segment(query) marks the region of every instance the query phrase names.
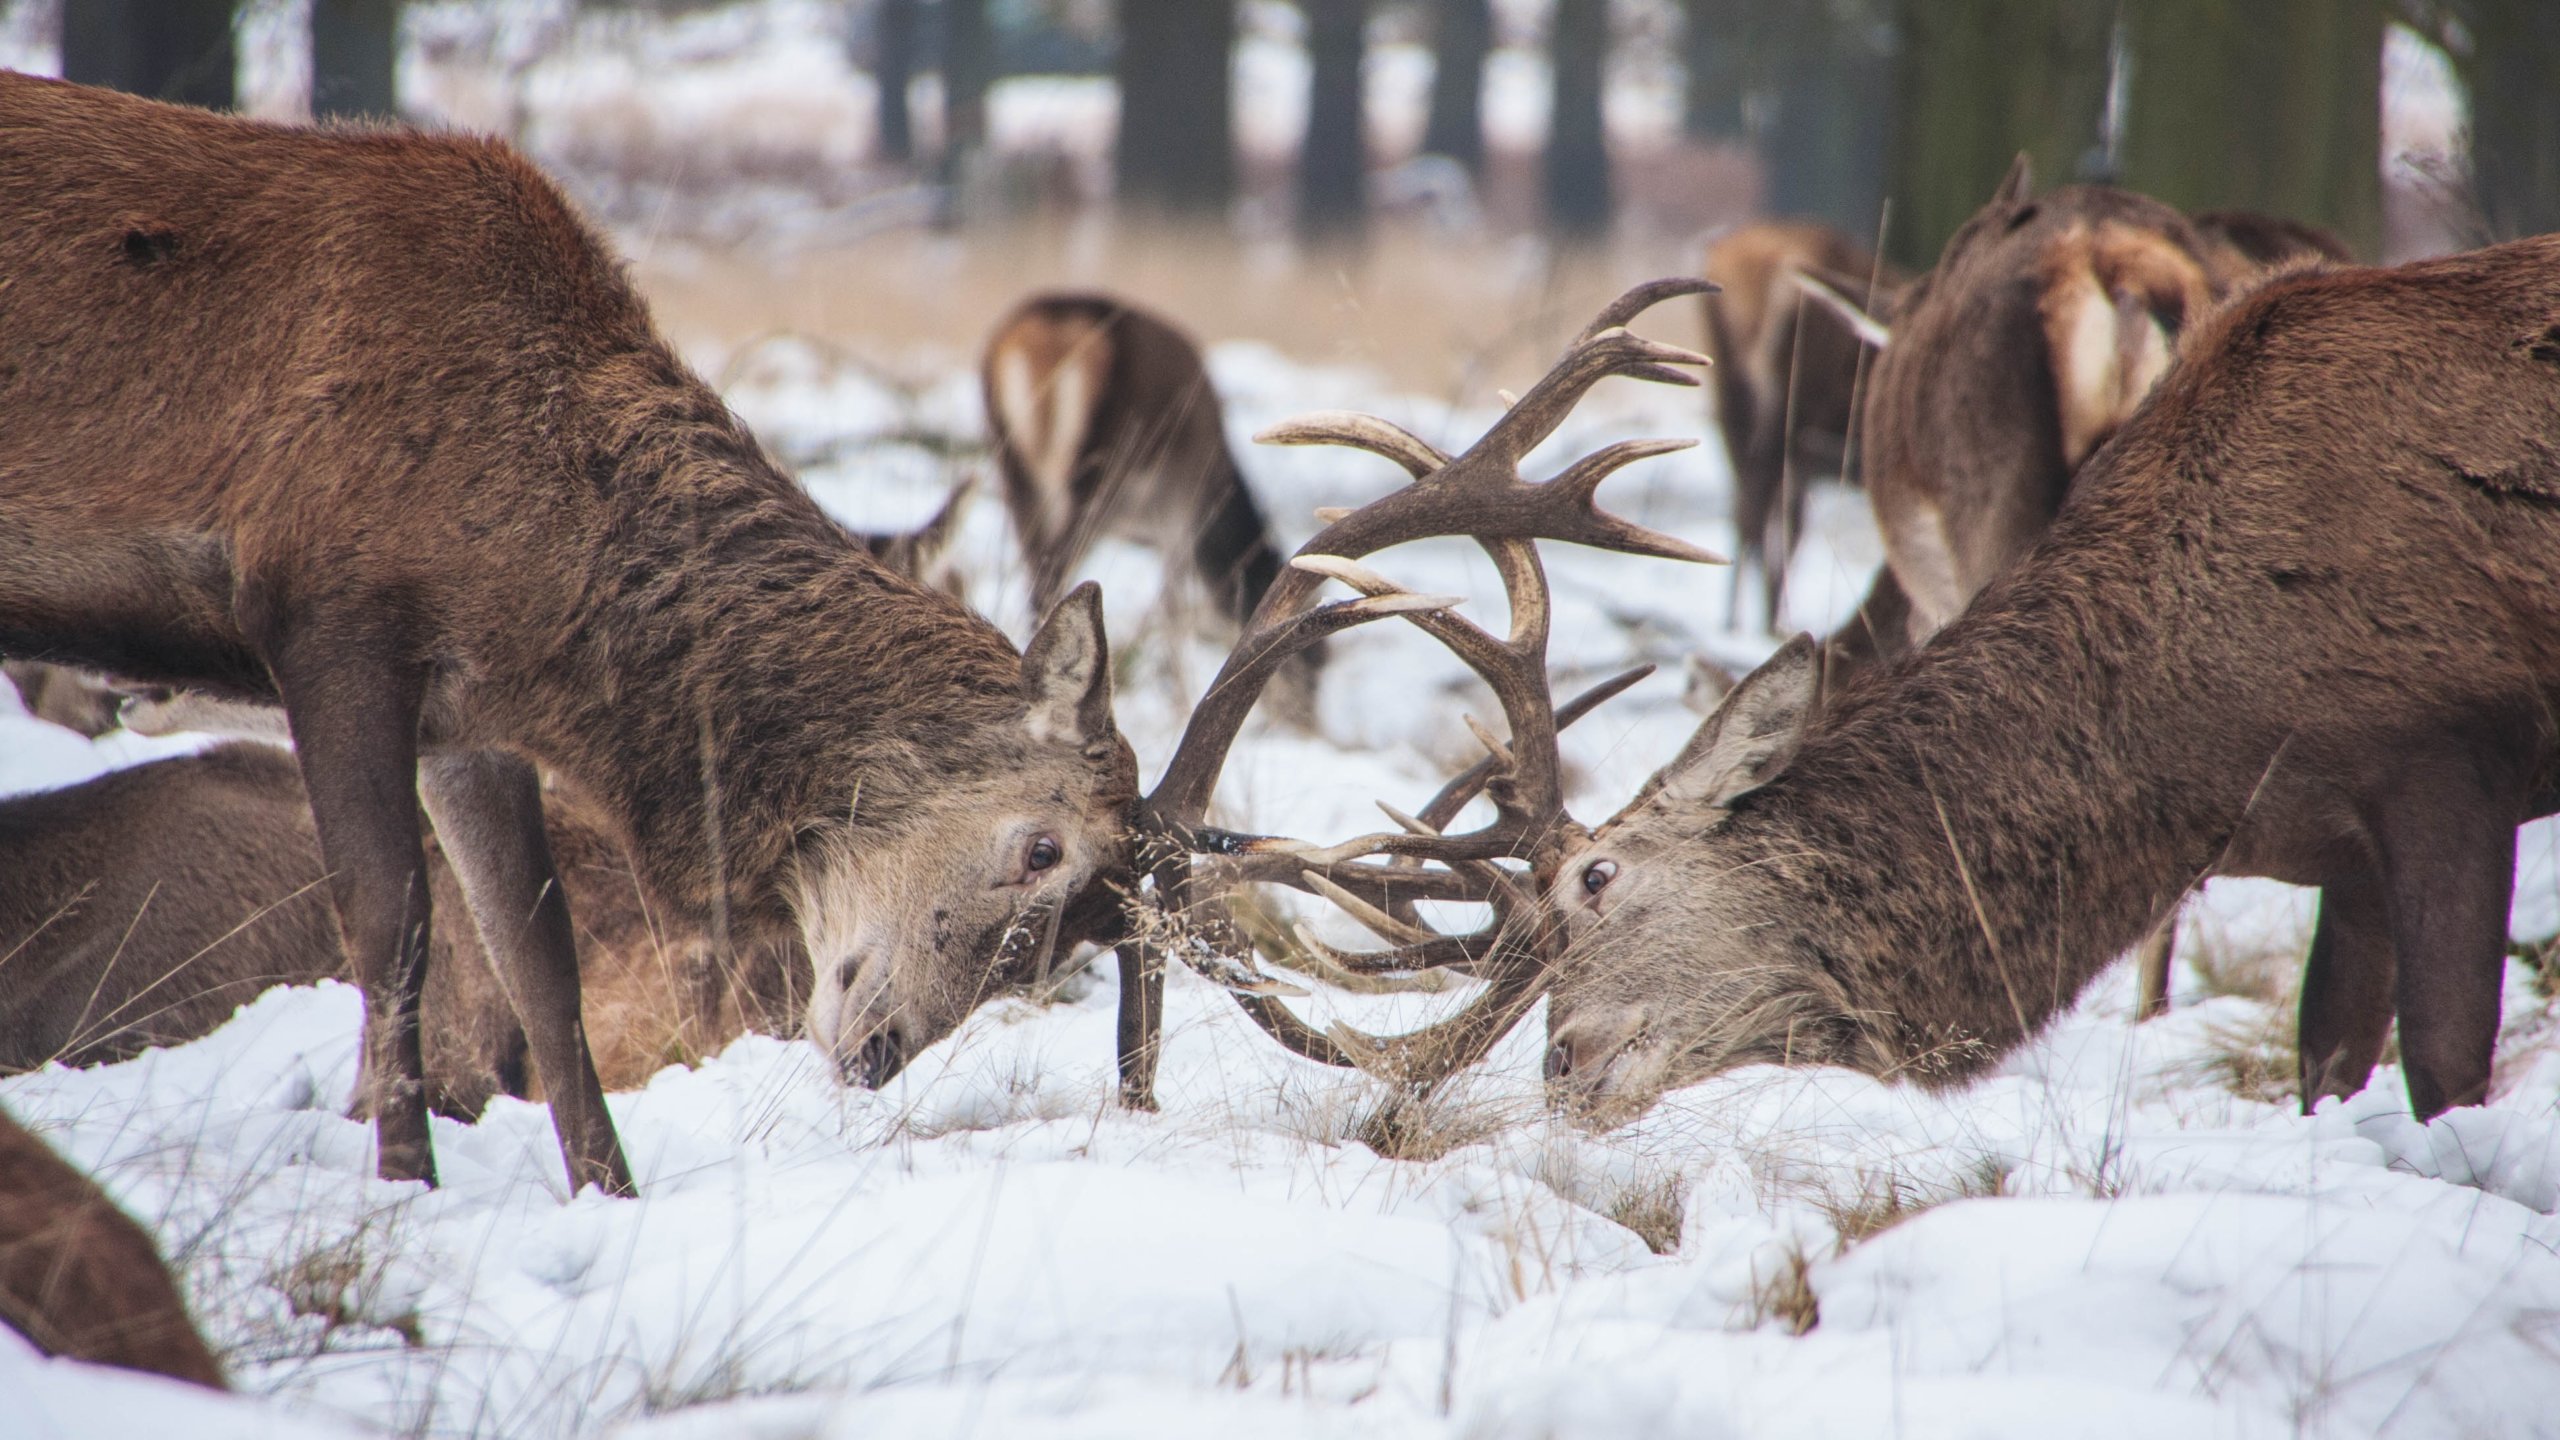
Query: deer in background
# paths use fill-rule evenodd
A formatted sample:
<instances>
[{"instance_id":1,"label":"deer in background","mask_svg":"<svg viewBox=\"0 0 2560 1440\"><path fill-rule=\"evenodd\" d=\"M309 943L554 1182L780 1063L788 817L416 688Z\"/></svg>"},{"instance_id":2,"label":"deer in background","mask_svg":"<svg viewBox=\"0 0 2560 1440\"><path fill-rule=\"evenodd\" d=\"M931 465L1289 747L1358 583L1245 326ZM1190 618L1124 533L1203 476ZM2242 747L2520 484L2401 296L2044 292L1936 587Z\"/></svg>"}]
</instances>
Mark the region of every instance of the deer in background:
<instances>
[{"instance_id":1,"label":"deer in background","mask_svg":"<svg viewBox=\"0 0 2560 1440\"><path fill-rule=\"evenodd\" d=\"M1742 226L1712 240L1704 253L1703 272L1722 287L1702 299L1708 353L1714 358L1715 413L1733 473L1737 563L1731 574L1731 608L1737 618L1746 573L1757 572L1770 625L1777 624L1789 560L1800 536L1809 474L1823 471L1858 484L1851 462L1860 383L1869 362L1855 322L1829 306L1809 301L1798 277L1812 276L1865 301L1870 312L1890 310L1889 294L1908 282L1849 237L1815 221L1777 221Z\"/></svg>"},{"instance_id":2,"label":"deer in background","mask_svg":"<svg viewBox=\"0 0 2560 1440\"><path fill-rule=\"evenodd\" d=\"M49 1355L163 1375L218 1390L228 1388L219 1363L198 1334L176 1285L150 1236L83 1175L8 1115L0 1111L0 1320Z\"/></svg>"},{"instance_id":3,"label":"deer in background","mask_svg":"<svg viewBox=\"0 0 2560 1440\"><path fill-rule=\"evenodd\" d=\"M2083 471L2048 534L1924 648L1816 708L1816 657L1801 641L1752 675L1633 803L1576 849L1548 894L1573 941L1553 984L1547 1064L1559 1100L1600 1122L1640 1110L1662 1091L1748 1062L1823 1063L1946 1086L1980 1074L2072 1003L2091 979L2209 873L2271 876L2323 892L2301 992L2299 1076L2304 1107L2363 1087L2396 1020L2411 1105L2421 1118L2482 1099L2490 1085L2518 825L2560 803L2560 236L2390 269L2311 270L2280 276L2192 327L2179 363Z\"/></svg>"},{"instance_id":4,"label":"deer in background","mask_svg":"<svg viewBox=\"0 0 2560 1440\"><path fill-rule=\"evenodd\" d=\"M92 1066L205 1036L270 987L346 978L309 809L292 756L268 744L226 743L201 753L129 767L78 785L0 801L0 1075L57 1063ZM670 1061L714 1050L747 1029L787 1035L795 1026L805 964L793 946L736 952L651 911L628 862L571 796L546 792L543 817L580 945L583 1018L606 1090L634 1089ZM458 879L429 834L430 895L446 917L433 931L422 1010L422 1050L430 1111L475 1120L493 1094L532 1095L526 1038L471 923ZM234 718L180 705L160 709L196 725ZM241 706L238 719L270 714Z\"/></svg>"},{"instance_id":5,"label":"deer in background","mask_svg":"<svg viewBox=\"0 0 2560 1440\"><path fill-rule=\"evenodd\" d=\"M1095 878L1123 868L1135 762L1111 722L1108 649L1092 589L1064 598L1023 652L957 602L893 575L816 507L665 344L611 254L540 174L500 143L458 136L276 127L25 76L0 80L0 404L0 651L282 708L294 739L350 970L365 989L364 1091L385 1178L433 1180L419 1024L432 906L420 798L525 1028L574 1184L631 1189L582 1026L574 927L542 825L538 765L598 814L656 912L743 947L798 939L810 963L810 1032L850 1078L878 1083L967 1012L995 976L1040 967Z\"/></svg>"},{"instance_id":6,"label":"deer in background","mask_svg":"<svg viewBox=\"0 0 2560 1440\"><path fill-rule=\"evenodd\" d=\"M1170 569L1200 582L1221 614L1241 624L1280 573L1280 555L1227 444L1221 407L1195 343L1171 322L1104 294L1040 294L1022 303L999 324L985 350L981 377L1008 510L1032 577L1032 606L1044 612L1097 539L1111 535L1147 544L1167 557Z\"/></svg>"}]
</instances>

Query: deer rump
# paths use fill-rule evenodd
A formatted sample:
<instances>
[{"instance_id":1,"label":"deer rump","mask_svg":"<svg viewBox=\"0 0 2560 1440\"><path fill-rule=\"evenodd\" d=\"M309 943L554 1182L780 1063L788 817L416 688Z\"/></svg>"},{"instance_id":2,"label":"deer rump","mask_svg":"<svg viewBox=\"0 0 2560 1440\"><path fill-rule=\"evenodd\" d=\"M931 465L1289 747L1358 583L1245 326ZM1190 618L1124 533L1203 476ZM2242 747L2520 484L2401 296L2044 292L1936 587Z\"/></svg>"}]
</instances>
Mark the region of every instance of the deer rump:
<instances>
[{"instance_id":1,"label":"deer rump","mask_svg":"<svg viewBox=\"0 0 2560 1440\"><path fill-rule=\"evenodd\" d=\"M324 885L317 838L293 757L265 743L228 742L200 754L136 765L80 785L0 801L0 954L0 1073L17 1073L52 1062L88 1067L202 1037L270 987L348 978ZM626 859L572 800L547 794L544 818L581 945L585 1023L607 1089L634 1089L664 1065L710 1052L746 1030L789 1035L798 1027L800 956L768 948L730 950L650 910ZM536 1096L525 1036L462 904L459 881L429 836L430 879L443 917L435 926L421 1028L432 1111L473 1121L493 1095Z\"/></svg>"},{"instance_id":2,"label":"deer rump","mask_svg":"<svg viewBox=\"0 0 2560 1440\"><path fill-rule=\"evenodd\" d=\"M1936 266L1897 296L1892 340L1876 361L1862 416L1869 491L1886 548L1888 572L1869 601L1867 626L1849 636L1844 669L1914 644L1948 623L1985 584L2019 560L2058 513L2079 469L2133 414L2172 366L2183 334L2219 303L2288 268L2346 257L2341 244L2313 227L2237 211L2189 218L2148 197L2106 187L2076 186L2035 197L2023 157L1992 199L1951 237Z\"/></svg>"},{"instance_id":3,"label":"deer rump","mask_svg":"<svg viewBox=\"0 0 2560 1440\"><path fill-rule=\"evenodd\" d=\"M2302 1103L2361 1089L2397 1019L2410 1102L2421 1118L2484 1098L2491 1083L2518 825L2560 804L2560 269L2560 236L2395 269L2310 271L2277 278L2198 325L2179 364L2084 472L2048 535L1925 647L1814 712L1815 676L1802 647L1744 683L1664 777L1568 861L1549 899L1578 940L1550 1008L1550 1066L1566 1099L1600 1116L1640 1107L1663 1088L1753 1060L1823 1061L1947 1084L1974 1075L2035 1032L2207 874L2268 875L2323 892L2300 999Z\"/></svg>"},{"instance_id":4,"label":"deer rump","mask_svg":"<svg viewBox=\"0 0 2560 1440\"><path fill-rule=\"evenodd\" d=\"M1109 535L1148 544L1203 587L1222 616L1239 622L1250 615L1279 572L1280 558L1226 441L1221 407L1195 343L1167 320L1113 297L1095 294L1050 294L1029 298L1000 323L987 346L981 375L1009 513L1031 574L1033 609L1045 613L1094 542Z\"/></svg>"}]
</instances>

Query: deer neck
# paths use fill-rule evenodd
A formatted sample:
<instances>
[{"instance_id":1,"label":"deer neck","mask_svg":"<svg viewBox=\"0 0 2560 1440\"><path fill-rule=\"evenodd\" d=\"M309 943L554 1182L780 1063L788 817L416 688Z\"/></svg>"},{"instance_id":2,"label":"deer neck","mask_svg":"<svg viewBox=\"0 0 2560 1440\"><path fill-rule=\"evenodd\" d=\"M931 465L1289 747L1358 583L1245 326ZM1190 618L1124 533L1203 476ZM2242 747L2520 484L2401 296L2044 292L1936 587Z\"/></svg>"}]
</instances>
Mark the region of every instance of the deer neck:
<instances>
[{"instance_id":1,"label":"deer neck","mask_svg":"<svg viewBox=\"0 0 2560 1440\"><path fill-rule=\"evenodd\" d=\"M2258 727L2182 703L2160 667L2124 657L2165 653L2146 620L2071 604L1976 609L1888 681L1855 690L1776 781L1737 811L1729 830L1769 889L1753 903L1793 963L1817 966L1846 994L1851 1056L1925 1080L1957 1081L1988 1067L2073 1003L2089 982L2141 938L2226 851L2282 741Z\"/></svg>"},{"instance_id":2,"label":"deer neck","mask_svg":"<svg viewBox=\"0 0 2560 1440\"><path fill-rule=\"evenodd\" d=\"M651 892L713 929L747 937L788 922L789 867L798 843L820 825L863 830L895 823L900 808L936 778L970 766L1018 725L1019 655L1001 633L956 601L889 572L773 465L706 391L659 398L676 411L593 453L583 468L603 498L607 518L558 647L523 683L546 762L611 819Z\"/></svg>"}]
</instances>

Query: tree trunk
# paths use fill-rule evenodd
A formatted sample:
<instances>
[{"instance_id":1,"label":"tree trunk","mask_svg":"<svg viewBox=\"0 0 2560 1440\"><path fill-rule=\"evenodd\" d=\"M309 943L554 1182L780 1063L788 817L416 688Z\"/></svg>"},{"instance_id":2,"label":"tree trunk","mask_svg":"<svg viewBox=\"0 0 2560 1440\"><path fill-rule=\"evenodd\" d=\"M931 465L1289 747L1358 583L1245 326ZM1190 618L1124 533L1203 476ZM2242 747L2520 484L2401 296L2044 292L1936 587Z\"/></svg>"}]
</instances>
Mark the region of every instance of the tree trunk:
<instances>
[{"instance_id":1,"label":"tree trunk","mask_svg":"<svg viewBox=\"0 0 2560 1440\"><path fill-rule=\"evenodd\" d=\"M400 0L311 0L312 74L311 105L315 117L348 116L395 117L398 113L396 86Z\"/></svg>"},{"instance_id":2,"label":"tree trunk","mask_svg":"<svg viewBox=\"0 0 2560 1440\"><path fill-rule=\"evenodd\" d=\"M2360 253L2374 254L2379 241L2380 91L2384 14L2379 0L2129 0L2124 9L2129 68L2121 182L2188 211L2236 207L2326 225Z\"/></svg>"},{"instance_id":3,"label":"tree trunk","mask_svg":"<svg viewBox=\"0 0 2560 1440\"><path fill-rule=\"evenodd\" d=\"M236 67L231 0L65 0L62 27L62 55L65 78L171 101L223 110L235 106Z\"/></svg>"},{"instance_id":4,"label":"tree trunk","mask_svg":"<svg viewBox=\"0 0 2560 1440\"><path fill-rule=\"evenodd\" d=\"M1861 238L1875 234L1886 193L1889 141L1894 132L1895 56L1886 43L1882 14L1836 9L1788 10L1764 4L1738 9L1749 49L1766 88L1758 145L1772 213L1819 219Z\"/></svg>"},{"instance_id":5,"label":"tree trunk","mask_svg":"<svg viewBox=\"0 0 2560 1440\"><path fill-rule=\"evenodd\" d=\"M2470 52L2456 61L2469 96L2469 153L2472 195L2486 233L2481 239L2505 239L2560 230L2560 7L2543 0L2467 0L2456 8L2470 34Z\"/></svg>"},{"instance_id":6,"label":"tree trunk","mask_svg":"<svg viewBox=\"0 0 2560 1440\"><path fill-rule=\"evenodd\" d=\"M1905 266L1927 267L1956 228L1983 204L2021 150L2032 156L2039 184L2050 186L2082 177L2097 158L2109 73L2110 41L2116 7L2111 0L1984 0L1960 6L1937 0L1902 0L1891 167L1894 216L1888 250Z\"/></svg>"},{"instance_id":7,"label":"tree trunk","mask_svg":"<svg viewBox=\"0 0 2560 1440\"><path fill-rule=\"evenodd\" d=\"M909 104L910 91L917 64L921 0L881 0L875 12L871 64L875 82L878 145L882 158L903 167L914 159L913 119Z\"/></svg>"},{"instance_id":8,"label":"tree trunk","mask_svg":"<svg viewBox=\"0 0 2560 1440\"><path fill-rule=\"evenodd\" d=\"M943 145L939 166L943 195L939 223L947 229L958 224L973 208L974 193L979 187L978 167L986 136L986 96L994 77L993 41L986 0L940 0L942 15Z\"/></svg>"},{"instance_id":9,"label":"tree trunk","mask_svg":"<svg viewBox=\"0 0 2560 1440\"><path fill-rule=\"evenodd\" d=\"M1484 67L1494 39L1490 0L1438 0L1435 9L1434 70L1423 153L1446 156L1463 164L1471 174L1481 174L1484 155L1482 104Z\"/></svg>"},{"instance_id":10,"label":"tree trunk","mask_svg":"<svg viewBox=\"0 0 2560 1440\"><path fill-rule=\"evenodd\" d=\"M1609 20L1607 0L1556 0L1550 48L1553 76L1553 100L1544 171L1548 224L1563 237L1588 239L1605 234L1611 222L1613 205L1603 111L1603 80L1608 52Z\"/></svg>"},{"instance_id":11,"label":"tree trunk","mask_svg":"<svg viewBox=\"0 0 2560 1440\"><path fill-rule=\"evenodd\" d=\"M1736 140L1746 136L1745 100L1748 87L1742 6L1737 0L1683 0L1682 56L1685 78L1682 129L1687 138L1703 142Z\"/></svg>"},{"instance_id":12,"label":"tree trunk","mask_svg":"<svg viewBox=\"0 0 2560 1440\"><path fill-rule=\"evenodd\" d=\"M1132 211L1195 217L1223 217L1234 195L1231 59L1237 28L1236 0L1120 0L1120 48L1117 71L1121 108L1115 155L1120 202Z\"/></svg>"},{"instance_id":13,"label":"tree trunk","mask_svg":"<svg viewBox=\"0 0 2560 1440\"><path fill-rule=\"evenodd\" d=\"M1368 0L1304 0L1311 65L1307 123L1300 155L1298 221L1301 236L1313 240L1357 240L1365 223L1367 158L1363 74Z\"/></svg>"}]
</instances>

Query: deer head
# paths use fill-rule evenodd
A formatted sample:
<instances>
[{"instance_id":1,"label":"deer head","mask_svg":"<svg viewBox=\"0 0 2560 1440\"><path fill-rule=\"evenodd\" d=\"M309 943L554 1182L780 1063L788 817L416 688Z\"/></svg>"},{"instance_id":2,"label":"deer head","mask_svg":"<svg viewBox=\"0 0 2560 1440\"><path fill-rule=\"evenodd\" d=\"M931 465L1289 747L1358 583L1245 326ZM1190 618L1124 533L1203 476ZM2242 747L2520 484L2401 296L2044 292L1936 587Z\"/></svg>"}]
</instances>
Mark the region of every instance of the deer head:
<instances>
[{"instance_id":1,"label":"deer head","mask_svg":"<svg viewBox=\"0 0 2560 1440\"><path fill-rule=\"evenodd\" d=\"M1021 707L973 738L974 763L949 766L935 786L907 787L892 811L865 815L857 792L850 824L803 846L796 906L815 971L808 1013L809 1033L849 1078L877 1087L994 993L1033 979L1057 951L1067 911L1100 880L1127 871L1126 821L1136 790L1134 757L1112 722L1109 654L1098 587L1087 581L1061 601L1030 642L1021 660Z\"/></svg>"}]
</instances>

